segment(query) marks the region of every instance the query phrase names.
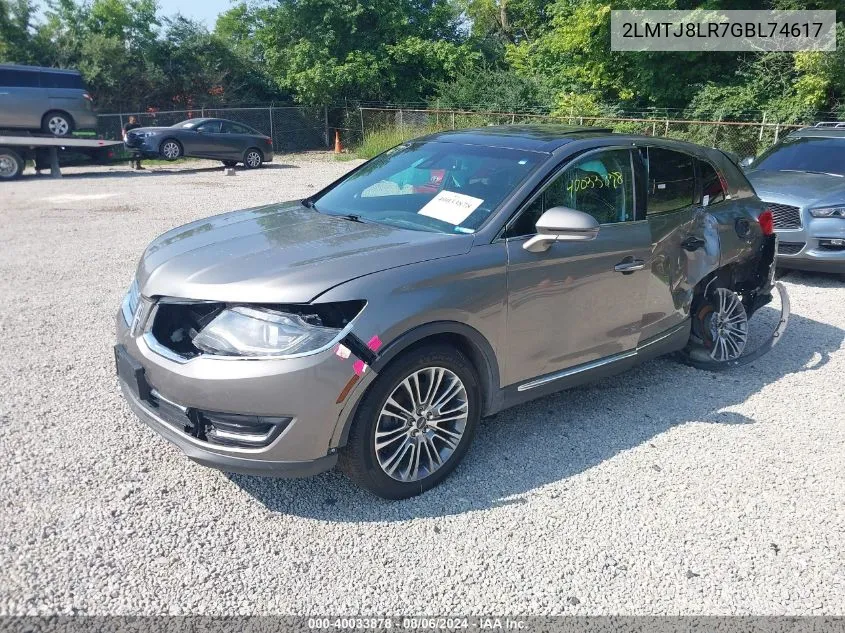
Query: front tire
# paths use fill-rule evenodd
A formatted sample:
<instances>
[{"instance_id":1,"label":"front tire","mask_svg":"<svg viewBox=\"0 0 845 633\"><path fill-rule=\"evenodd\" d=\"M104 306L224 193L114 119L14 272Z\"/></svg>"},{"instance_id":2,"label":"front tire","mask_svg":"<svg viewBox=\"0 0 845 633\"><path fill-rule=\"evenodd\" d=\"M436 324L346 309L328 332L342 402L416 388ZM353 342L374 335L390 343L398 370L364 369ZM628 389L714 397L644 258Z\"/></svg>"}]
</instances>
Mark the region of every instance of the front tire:
<instances>
[{"instance_id":1,"label":"front tire","mask_svg":"<svg viewBox=\"0 0 845 633\"><path fill-rule=\"evenodd\" d=\"M162 157L167 160L172 161L182 157L183 153L183 149L180 143L174 139L165 139L161 144L159 150Z\"/></svg>"},{"instance_id":2,"label":"front tire","mask_svg":"<svg viewBox=\"0 0 845 633\"><path fill-rule=\"evenodd\" d=\"M244 166L248 169L255 169L261 167L263 163L263 156L259 149L251 148L244 153Z\"/></svg>"},{"instance_id":3,"label":"front tire","mask_svg":"<svg viewBox=\"0 0 845 633\"><path fill-rule=\"evenodd\" d=\"M360 405L351 427L348 442L340 456L339 467L357 484L382 498L397 500L415 496L435 486L448 477L466 453L480 417L480 393L475 369L466 356L456 349L442 345L429 345L414 349L393 361L376 378Z\"/></svg>"},{"instance_id":4,"label":"front tire","mask_svg":"<svg viewBox=\"0 0 845 633\"><path fill-rule=\"evenodd\" d=\"M50 111L43 117L41 129L45 133L58 137L69 137L73 132L74 127L73 120L68 114L60 111Z\"/></svg>"}]
</instances>

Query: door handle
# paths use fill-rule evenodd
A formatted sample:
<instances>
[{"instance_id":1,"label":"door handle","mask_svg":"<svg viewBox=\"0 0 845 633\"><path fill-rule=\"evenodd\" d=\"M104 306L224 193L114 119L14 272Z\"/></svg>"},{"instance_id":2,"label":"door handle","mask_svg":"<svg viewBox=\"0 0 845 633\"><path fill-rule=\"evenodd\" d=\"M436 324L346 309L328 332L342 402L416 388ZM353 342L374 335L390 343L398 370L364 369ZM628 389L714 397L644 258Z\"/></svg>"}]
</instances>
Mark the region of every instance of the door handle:
<instances>
[{"instance_id":1,"label":"door handle","mask_svg":"<svg viewBox=\"0 0 845 633\"><path fill-rule=\"evenodd\" d=\"M630 274L634 272L645 268L645 263L643 260L631 258L627 258L616 265L613 269L617 272L620 272L624 274Z\"/></svg>"},{"instance_id":2,"label":"door handle","mask_svg":"<svg viewBox=\"0 0 845 633\"><path fill-rule=\"evenodd\" d=\"M705 246L706 244L704 240L695 236L687 236L681 243L682 248L688 251L694 251Z\"/></svg>"}]
</instances>

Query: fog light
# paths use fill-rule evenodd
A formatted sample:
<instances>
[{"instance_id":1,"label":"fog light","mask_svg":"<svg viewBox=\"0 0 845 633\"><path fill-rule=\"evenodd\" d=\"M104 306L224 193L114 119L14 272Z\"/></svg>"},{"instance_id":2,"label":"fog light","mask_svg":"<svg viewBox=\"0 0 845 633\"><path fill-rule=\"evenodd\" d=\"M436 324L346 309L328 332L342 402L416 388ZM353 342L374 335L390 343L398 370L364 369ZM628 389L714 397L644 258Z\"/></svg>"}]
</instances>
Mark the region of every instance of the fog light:
<instances>
[{"instance_id":1,"label":"fog light","mask_svg":"<svg viewBox=\"0 0 845 633\"><path fill-rule=\"evenodd\" d=\"M819 244L820 248L837 251L845 250L845 239L839 238L832 238L828 239L820 239Z\"/></svg>"},{"instance_id":2,"label":"fog light","mask_svg":"<svg viewBox=\"0 0 845 633\"><path fill-rule=\"evenodd\" d=\"M258 448L267 446L275 440L293 420L289 417L256 416L209 412L201 411L200 414L205 424L205 439L210 443L229 446Z\"/></svg>"}]
</instances>

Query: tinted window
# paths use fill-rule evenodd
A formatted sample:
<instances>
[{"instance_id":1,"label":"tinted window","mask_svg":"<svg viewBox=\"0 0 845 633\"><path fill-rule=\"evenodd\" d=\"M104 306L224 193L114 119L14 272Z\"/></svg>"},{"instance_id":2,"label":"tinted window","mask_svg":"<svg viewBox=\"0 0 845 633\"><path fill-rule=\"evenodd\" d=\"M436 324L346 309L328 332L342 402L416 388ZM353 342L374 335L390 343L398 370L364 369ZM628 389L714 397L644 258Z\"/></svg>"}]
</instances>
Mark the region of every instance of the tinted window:
<instances>
[{"instance_id":1,"label":"tinted window","mask_svg":"<svg viewBox=\"0 0 845 633\"><path fill-rule=\"evenodd\" d=\"M432 142L402 144L371 160L314 201L318 211L329 214L354 214L363 220L414 229L448 233L473 233L547 155L510 149Z\"/></svg>"},{"instance_id":2,"label":"tinted window","mask_svg":"<svg viewBox=\"0 0 845 633\"><path fill-rule=\"evenodd\" d=\"M207 133L220 133L221 129L221 121L210 121L197 126L196 125L196 130L200 132Z\"/></svg>"},{"instance_id":3,"label":"tinted window","mask_svg":"<svg viewBox=\"0 0 845 633\"><path fill-rule=\"evenodd\" d=\"M73 73L58 73L44 71L40 73L41 87L57 89L84 89L84 87L81 76Z\"/></svg>"},{"instance_id":4,"label":"tinted window","mask_svg":"<svg viewBox=\"0 0 845 633\"><path fill-rule=\"evenodd\" d=\"M702 184L702 199L701 203L704 207L716 204L725 200L726 194L724 187L723 180L712 165L704 161L699 161L699 167Z\"/></svg>"},{"instance_id":5,"label":"tinted window","mask_svg":"<svg viewBox=\"0 0 845 633\"><path fill-rule=\"evenodd\" d=\"M0 69L0 86L7 87L39 87L38 71L31 71L7 69Z\"/></svg>"},{"instance_id":6,"label":"tinted window","mask_svg":"<svg viewBox=\"0 0 845 633\"><path fill-rule=\"evenodd\" d=\"M695 185L693 158L687 154L660 148L651 147L640 149L641 154L645 162L648 176L647 185L647 214L663 213L678 210L693 204Z\"/></svg>"},{"instance_id":7,"label":"tinted window","mask_svg":"<svg viewBox=\"0 0 845 633\"><path fill-rule=\"evenodd\" d=\"M553 179L543 192L529 207L524 210L506 233L507 237L530 235L536 233L535 225L542 213L555 206L563 206L581 211L593 216L602 225L634 220L633 182L629 150L610 150L590 155L576 161Z\"/></svg>"},{"instance_id":8,"label":"tinted window","mask_svg":"<svg viewBox=\"0 0 845 633\"><path fill-rule=\"evenodd\" d=\"M777 145L766 152L752 164L751 168L772 171L797 171L831 173L845 176L845 136L838 138L810 137L787 138Z\"/></svg>"},{"instance_id":9,"label":"tinted window","mask_svg":"<svg viewBox=\"0 0 845 633\"><path fill-rule=\"evenodd\" d=\"M255 134L255 132L249 128L243 125L237 123L231 122L223 122L223 127L222 129L223 133L242 134Z\"/></svg>"}]
</instances>

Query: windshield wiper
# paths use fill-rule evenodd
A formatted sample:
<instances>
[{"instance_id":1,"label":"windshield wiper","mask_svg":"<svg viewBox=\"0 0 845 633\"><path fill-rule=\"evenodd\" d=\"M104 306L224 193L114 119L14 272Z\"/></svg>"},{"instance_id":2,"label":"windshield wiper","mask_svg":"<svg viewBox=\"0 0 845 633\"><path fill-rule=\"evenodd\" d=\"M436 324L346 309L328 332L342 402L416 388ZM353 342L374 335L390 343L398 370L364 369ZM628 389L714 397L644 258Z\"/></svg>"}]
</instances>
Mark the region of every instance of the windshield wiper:
<instances>
[{"instance_id":1,"label":"windshield wiper","mask_svg":"<svg viewBox=\"0 0 845 633\"><path fill-rule=\"evenodd\" d=\"M309 198L306 198L301 200L301 204L305 207L311 209L317 210L314 202Z\"/></svg>"},{"instance_id":2,"label":"windshield wiper","mask_svg":"<svg viewBox=\"0 0 845 633\"><path fill-rule=\"evenodd\" d=\"M359 223L368 223L362 219L360 215L354 214L328 214L330 215L351 221Z\"/></svg>"},{"instance_id":3,"label":"windshield wiper","mask_svg":"<svg viewBox=\"0 0 845 633\"><path fill-rule=\"evenodd\" d=\"M781 172L805 173L825 175L833 176L838 177L845 177L843 174L839 174L835 173L819 171L809 170L787 169L782 169Z\"/></svg>"}]
</instances>

